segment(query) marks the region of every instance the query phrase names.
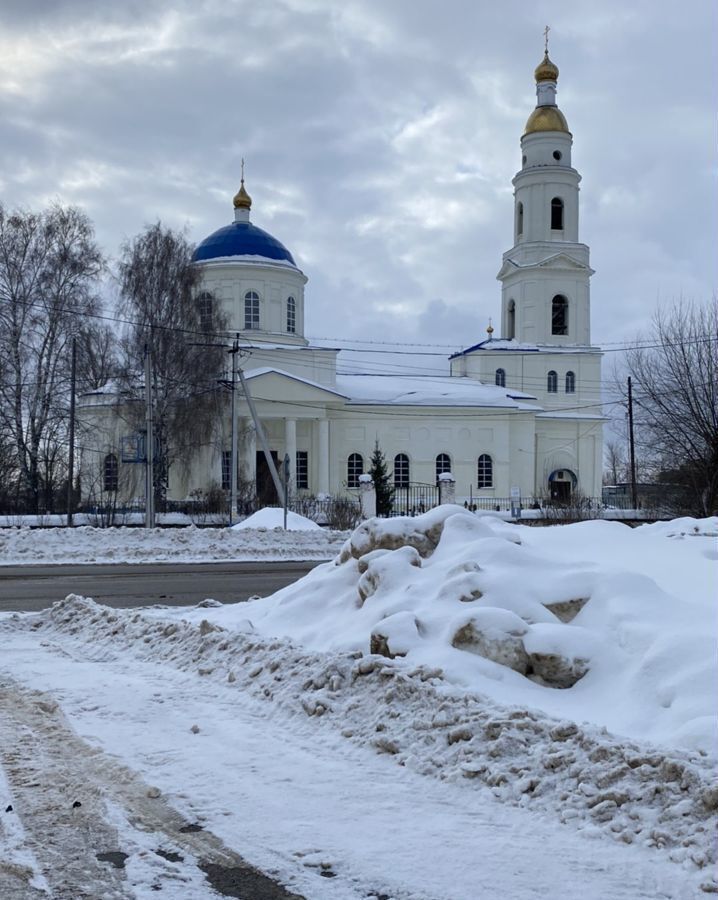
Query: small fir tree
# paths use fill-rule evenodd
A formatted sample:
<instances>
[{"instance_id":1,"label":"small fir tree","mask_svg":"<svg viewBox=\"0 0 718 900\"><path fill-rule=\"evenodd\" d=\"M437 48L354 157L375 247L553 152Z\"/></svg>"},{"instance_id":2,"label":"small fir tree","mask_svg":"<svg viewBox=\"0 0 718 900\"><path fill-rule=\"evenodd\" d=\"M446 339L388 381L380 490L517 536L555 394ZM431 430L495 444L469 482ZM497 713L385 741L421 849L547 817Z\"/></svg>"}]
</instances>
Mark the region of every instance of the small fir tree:
<instances>
[{"instance_id":1,"label":"small fir tree","mask_svg":"<svg viewBox=\"0 0 718 900\"><path fill-rule=\"evenodd\" d=\"M369 473L373 480L376 496L376 508L378 516L388 516L392 510L394 491L387 468L386 460L377 440L371 459Z\"/></svg>"}]
</instances>

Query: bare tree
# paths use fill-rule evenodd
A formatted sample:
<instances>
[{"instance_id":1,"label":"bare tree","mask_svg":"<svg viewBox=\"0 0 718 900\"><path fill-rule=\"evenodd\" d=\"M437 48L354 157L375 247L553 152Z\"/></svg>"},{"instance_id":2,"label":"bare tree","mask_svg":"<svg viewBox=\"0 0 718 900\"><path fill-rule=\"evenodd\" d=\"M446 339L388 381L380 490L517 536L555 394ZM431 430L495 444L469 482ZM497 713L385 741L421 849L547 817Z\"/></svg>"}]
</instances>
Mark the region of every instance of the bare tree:
<instances>
[{"instance_id":1,"label":"bare tree","mask_svg":"<svg viewBox=\"0 0 718 900\"><path fill-rule=\"evenodd\" d=\"M93 391L105 386L119 374L119 351L118 336L115 330L108 324L94 320L88 320L81 325L77 335L77 381L78 391Z\"/></svg>"},{"instance_id":2,"label":"bare tree","mask_svg":"<svg viewBox=\"0 0 718 900\"><path fill-rule=\"evenodd\" d=\"M97 280L103 269L103 257L95 241L93 227L86 215L76 208L56 205L39 213L20 210L8 212L0 204L0 429L12 440L18 475L18 494L32 510L37 511L41 500L51 504L53 493L64 473L64 448L69 380L69 342L87 316L92 316L98 309Z\"/></svg>"},{"instance_id":3,"label":"bare tree","mask_svg":"<svg viewBox=\"0 0 718 900\"><path fill-rule=\"evenodd\" d=\"M140 398L145 347L149 349L152 359L156 451L155 456L156 501L165 500L171 466L178 462L187 467L201 446L210 442L213 430L218 424L220 411L226 401L219 391L217 381L225 365L225 352L217 345L218 333L225 325L219 310L197 302L199 272L192 263L192 247L184 234L165 227L159 221L123 246L119 267L119 278L122 315L130 322L122 337L122 378L127 397Z\"/></svg>"},{"instance_id":4,"label":"bare tree","mask_svg":"<svg viewBox=\"0 0 718 900\"><path fill-rule=\"evenodd\" d=\"M604 449L604 472L603 483L609 485L616 485L628 480L625 442L614 439L606 441Z\"/></svg>"},{"instance_id":5,"label":"bare tree","mask_svg":"<svg viewBox=\"0 0 718 900\"><path fill-rule=\"evenodd\" d=\"M655 314L650 332L627 356L627 366L634 382L634 398L637 445L642 457L653 462L659 479L674 485L680 494L683 511L699 515L710 515L718 511L718 309L715 296L709 304L682 301Z\"/></svg>"}]
</instances>

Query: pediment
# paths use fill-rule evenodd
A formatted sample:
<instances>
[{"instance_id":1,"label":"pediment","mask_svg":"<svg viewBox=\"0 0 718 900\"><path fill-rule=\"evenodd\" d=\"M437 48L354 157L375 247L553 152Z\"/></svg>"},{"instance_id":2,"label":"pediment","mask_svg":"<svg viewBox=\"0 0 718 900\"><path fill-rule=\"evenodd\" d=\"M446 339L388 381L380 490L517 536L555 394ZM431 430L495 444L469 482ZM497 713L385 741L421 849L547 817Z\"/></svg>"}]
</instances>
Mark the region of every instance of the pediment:
<instances>
[{"instance_id":1,"label":"pediment","mask_svg":"<svg viewBox=\"0 0 718 900\"><path fill-rule=\"evenodd\" d=\"M303 402L336 403L346 399L344 395L329 387L308 380L279 369L262 368L245 372L245 376L248 386L253 398L272 402L289 403Z\"/></svg>"},{"instance_id":2,"label":"pediment","mask_svg":"<svg viewBox=\"0 0 718 900\"><path fill-rule=\"evenodd\" d=\"M546 258L538 263L534 264L538 268L550 269L575 270L588 271L593 275L593 270L587 265L577 260L566 253L560 253Z\"/></svg>"},{"instance_id":3,"label":"pediment","mask_svg":"<svg viewBox=\"0 0 718 900\"><path fill-rule=\"evenodd\" d=\"M565 252L561 252L544 258L536 262L522 264L509 258L505 259L500 271L497 275L497 279L502 280L519 271L527 271L539 269L555 271L587 271L591 276L595 271L589 266L577 260Z\"/></svg>"}]
</instances>

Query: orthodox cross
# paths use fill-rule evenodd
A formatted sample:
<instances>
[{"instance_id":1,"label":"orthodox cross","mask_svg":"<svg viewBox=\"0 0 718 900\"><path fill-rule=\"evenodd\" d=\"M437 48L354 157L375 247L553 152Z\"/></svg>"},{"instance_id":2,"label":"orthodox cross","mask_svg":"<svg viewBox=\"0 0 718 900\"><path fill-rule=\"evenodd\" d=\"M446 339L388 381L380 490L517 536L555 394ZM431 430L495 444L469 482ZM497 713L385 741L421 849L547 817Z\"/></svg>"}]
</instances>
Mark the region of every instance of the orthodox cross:
<instances>
[{"instance_id":1,"label":"orthodox cross","mask_svg":"<svg viewBox=\"0 0 718 900\"><path fill-rule=\"evenodd\" d=\"M548 37L550 30L550 26L546 25L543 34L544 32L545 44L545 54L548 55Z\"/></svg>"}]
</instances>

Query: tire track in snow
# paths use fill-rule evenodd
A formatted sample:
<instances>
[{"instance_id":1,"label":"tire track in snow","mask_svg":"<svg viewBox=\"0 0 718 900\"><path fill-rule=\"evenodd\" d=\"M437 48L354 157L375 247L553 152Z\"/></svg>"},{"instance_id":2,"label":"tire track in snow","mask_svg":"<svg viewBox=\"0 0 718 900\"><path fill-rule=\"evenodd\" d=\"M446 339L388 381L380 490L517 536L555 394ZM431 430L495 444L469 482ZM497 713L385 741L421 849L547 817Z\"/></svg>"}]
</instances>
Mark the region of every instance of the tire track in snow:
<instances>
[{"instance_id":1,"label":"tire track in snow","mask_svg":"<svg viewBox=\"0 0 718 900\"><path fill-rule=\"evenodd\" d=\"M250 865L211 832L195 828L131 770L84 742L70 729L56 702L49 695L23 687L4 677L0 681L0 762L7 776L13 814L17 814L24 828L27 845L47 883L53 900L130 900L135 894L124 870L123 854L147 856L146 840L133 840L131 830L152 835L157 848L150 868L154 875L153 889L169 888L173 897L197 897L198 877L207 876L202 896L213 895L209 884L222 895L260 900L302 900L298 894L292 893ZM48 895L31 884L32 868L0 863L0 896L5 900L24 900ZM113 820L124 819L128 826L120 830L108 820L108 804L115 805ZM104 863L97 856L110 855Z\"/></svg>"}]
</instances>

